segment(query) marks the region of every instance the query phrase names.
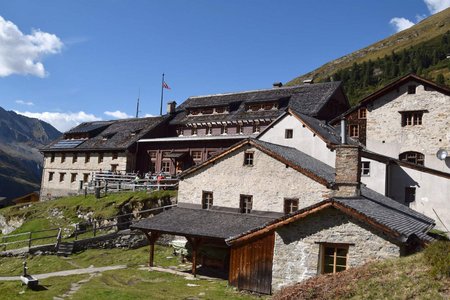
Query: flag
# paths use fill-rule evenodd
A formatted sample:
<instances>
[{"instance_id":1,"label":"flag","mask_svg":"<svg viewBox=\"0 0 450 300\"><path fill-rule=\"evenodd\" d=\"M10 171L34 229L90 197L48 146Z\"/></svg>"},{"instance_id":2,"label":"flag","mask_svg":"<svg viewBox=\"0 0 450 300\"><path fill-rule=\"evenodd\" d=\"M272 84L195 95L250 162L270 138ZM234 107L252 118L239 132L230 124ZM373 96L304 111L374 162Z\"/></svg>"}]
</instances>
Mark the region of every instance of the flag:
<instances>
[{"instance_id":1,"label":"flag","mask_svg":"<svg viewBox=\"0 0 450 300\"><path fill-rule=\"evenodd\" d=\"M163 88L171 90L169 89L171 89L165 81L164 80L162 84Z\"/></svg>"}]
</instances>

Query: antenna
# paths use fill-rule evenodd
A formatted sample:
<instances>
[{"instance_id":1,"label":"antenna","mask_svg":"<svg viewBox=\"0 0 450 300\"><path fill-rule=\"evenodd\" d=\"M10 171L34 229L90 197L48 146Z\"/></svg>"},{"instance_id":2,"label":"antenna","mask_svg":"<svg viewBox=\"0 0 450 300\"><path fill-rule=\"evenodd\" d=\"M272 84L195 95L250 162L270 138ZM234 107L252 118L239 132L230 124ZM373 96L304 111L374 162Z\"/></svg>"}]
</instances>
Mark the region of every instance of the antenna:
<instances>
[{"instance_id":1,"label":"antenna","mask_svg":"<svg viewBox=\"0 0 450 300\"><path fill-rule=\"evenodd\" d=\"M140 95L140 87L139 89L137 101L136 116L137 119L139 114L139 109Z\"/></svg>"}]
</instances>

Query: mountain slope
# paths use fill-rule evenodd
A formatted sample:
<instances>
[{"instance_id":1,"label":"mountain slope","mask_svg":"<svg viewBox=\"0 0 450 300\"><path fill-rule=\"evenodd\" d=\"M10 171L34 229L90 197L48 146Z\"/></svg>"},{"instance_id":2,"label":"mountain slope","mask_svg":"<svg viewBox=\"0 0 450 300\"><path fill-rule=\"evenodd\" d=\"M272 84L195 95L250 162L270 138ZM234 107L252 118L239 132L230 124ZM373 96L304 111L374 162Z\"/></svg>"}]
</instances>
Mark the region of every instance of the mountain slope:
<instances>
[{"instance_id":1,"label":"mountain slope","mask_svg":"<svg viewBox=\"0 0 450 300\"><path fill-rule=\"evenodd\" d=\"M37 149L42 147L58 137L61 133L52 126L40 120L19 115L11 111L7 111L0 107L0 196L10 199L20 196L39 189L42 170L42 156Z\"/></svg>"},{"instance_id":2,"label":"mountain slope","mask_svg":"<svg viewBox=\"0 0 450 300\"><path fill-rule=\"evenodd\" d=\"M395 60L391 57L414 48L416 49L421 47L429 51L429 47L434 47L450 30L450 8L425 19L407 30L402 31L362 49L327 63L315 70L298 77L287 83L287 85L301 84L303 80L313 78L317 82L321 82L336 78L333 77L338 71L347 70L351 71L352 67L373 63L377 61L384 63L383 59ZM433 60L427 69L421 69L422 75L436 81L441 73L448 82L444 81L440 83L450 83L450 64ZM385 83L387 78L376 69L375 75L379 77L378 83ZM396 76L401 76L405 74L401 72ZM361 93L355 93L360 96ZM339 77L338 80L343 80Z\"/></svg>"}]
</instances>

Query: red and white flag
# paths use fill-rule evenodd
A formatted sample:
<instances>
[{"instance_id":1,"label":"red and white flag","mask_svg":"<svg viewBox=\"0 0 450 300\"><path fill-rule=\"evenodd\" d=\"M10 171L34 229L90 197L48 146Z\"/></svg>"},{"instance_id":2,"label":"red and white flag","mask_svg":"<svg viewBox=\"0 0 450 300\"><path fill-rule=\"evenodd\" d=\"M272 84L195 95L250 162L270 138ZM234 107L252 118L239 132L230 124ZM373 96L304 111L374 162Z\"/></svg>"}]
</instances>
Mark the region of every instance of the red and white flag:
<instances>
[{"instance_id":1,"label":"red and white flag","mask_svg":"<svg viewBox=\"0 0 450 300\"><path fill-rule=\"evenodd\" d=\"M162 84L163 88L171 90L169 89L171 89L165 81L164 80Z\"/></svg>"}]
</instances>

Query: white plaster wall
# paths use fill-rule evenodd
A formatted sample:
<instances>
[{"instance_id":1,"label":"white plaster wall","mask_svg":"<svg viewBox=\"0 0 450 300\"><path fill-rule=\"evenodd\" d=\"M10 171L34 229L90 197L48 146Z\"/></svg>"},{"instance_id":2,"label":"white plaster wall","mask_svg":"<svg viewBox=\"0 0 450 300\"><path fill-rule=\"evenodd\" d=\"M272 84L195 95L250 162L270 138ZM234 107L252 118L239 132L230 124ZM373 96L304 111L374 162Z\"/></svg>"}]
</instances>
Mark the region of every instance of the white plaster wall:
<instances>
[{"instance_id":1,"label":"white plaster wall","mask_svg":"<svg viewBox=\"0 0 450 300\"><path fill-rule=\"evenodd\" d=\"M259 137L260 140L295 148L329 165L333 167L335 166L335 152L328 149L325 142L311 131L308 127L304 126L301 121L291 114L287 114L285 117ZM285 139L285 129L293 129L293 139Z\"/></svg>"},{"instance_id":2,"label":"white plaster wall","mask_svg":"<svg viewBox=\"0 0 450 300\"><path fill-rule=\"evenodd\" d=\"M436 213L448 229L450 229L450 180L439 176L419 171L409 168L397 166L391 166L390 171L391 183L389 187L389 193L390 197L404 204L405 194L405 187L416 187L416 201L409 204L411 208L435 220L437 229L446 230L437 217Z\"/></svg>"},{"instance_id":3,"label":"white plaster wall","mask_svg":"<svg viewBox=\"0 0 450 300\"><path fill-rule=\"evenodd\" d=\"M385 195L386 191L386 164L373 160L362 157L361 160L362 162L366 161L370 162L370 175L368 176L361 175L361 182L371 189L381 194Z\"/></svg>"},{"instance_id":4,"label":"white plaster wall","mask_svg":"<svg viewBox=\"0 0 450 300\"><path fill-rule=\"evenodd\" d=\"M436 91L425 91L424 86L412 81L400 87L398 91L393 91L379 98L372 104L367 107L367 148L372 151L396 158L398 158L399 154L408 151L422 152L425 156L425 166L445 172L450 172L450 158L445 162L438 160L435 156L440 147L450 149L450 97L442 94ZM410 110L426 110L429 112L424 112L422 120L422 125L401 127L401 115L398 111L408 111ZM416 94L407 94L407 89L409 84L417 84Z\"/></svg>"},{"instance_id":5,"label":"white plaster wall","mask_svg":"<svg viewBox=\"0 0 450 300\"><path fill-rule=\"evenodd\" d=\"M283 212L284 198L299 197L299 207L305 207L321 201L328 195L329 191L325 186L315 181L269 156L255 148L243 147L237 151L194 173L181 180L179 184L178 201L186 203L201 204L202 191L213 191L213 197L214 205L233 208L239 208L240 194L253 195L253 210ZM254 165L251 167L243 165L245 149L254 151Z\"/></svg>"},{"instance_id":6,"label":"white plaster wall","mask_svg":"<svg viewBox=\"0 0 450 300\"><path fill-rule=\"evenodd\" d=\"M88 173L97 172L101 169L105 171L111 170L111 164L117 164L117 171L123 172L127 171L126 167L127 163L127 155L123 152L118 154L118 159L112 159L112 153L106 152L103 157L103 162L99 163L98 160L98 153L91 153L89 162L85 163L85 153L78 153L78 157L76 162L73 162L73 153L66 153L66 157L64 162L61 162L61 153L57 153L53 162L51 162L50 154L46 154L44 161L43 178L42 178L40 195L42 200L43 200L55 197L68 196L66 195L77 193L79 188L79 181L83 179L83 174ZM75 181L71 182L71 173L77 173L77 177ZM60 182L60 173L66 173L64 181ZM54 171L53 180L49 182L49 173ZM91 174L88 179L91 180Z\"/></svg>"},{"instance_id":7,"label":"white plaster wall","mask_svg":"<svg viewBox=\"0 0 450 300\"><path fill-rule=\"evenodd\" d=\"M374 231L365 224L353 219L333 208L329 208L304 219L295 222L276 230L274 252L272 278L272 289L276 291L287 285L302 281L320 274L320 243L340 243L353 244L349 247L347 265L349 267L356 267L370 261L396 257L400 257L400 247L388 239L384 234Z\"/></svg>"}]
</instances>

